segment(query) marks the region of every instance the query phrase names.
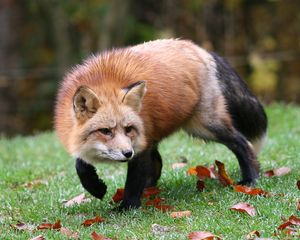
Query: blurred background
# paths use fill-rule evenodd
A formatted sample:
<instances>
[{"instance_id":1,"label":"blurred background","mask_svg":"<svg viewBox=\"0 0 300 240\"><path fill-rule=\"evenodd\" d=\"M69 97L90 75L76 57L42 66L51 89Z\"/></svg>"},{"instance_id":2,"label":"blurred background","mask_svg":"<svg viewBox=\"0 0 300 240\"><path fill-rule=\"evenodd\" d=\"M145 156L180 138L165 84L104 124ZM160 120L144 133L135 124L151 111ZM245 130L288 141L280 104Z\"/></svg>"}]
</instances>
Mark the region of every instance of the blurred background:
<instances>
[{"instance_id":1,"label":"blurred background","mask_svg":"<svg viewBox=\"0 0 300 240\"><path fill-rule=\"evenodd\" d=\"M300 0L148 0L88 0L84 1L34 0L0 0L0 134L8 136L19 134L30 134L45 130L52 129L53 109L57 88L65 72L72 66L91 54L107 48L130 45L160 38L181 38L190 39L209 50L214 51L226 57L254 91L267 104L273 101L279 101L289 103L300 103Z\"/></svg>"}]
</instances>

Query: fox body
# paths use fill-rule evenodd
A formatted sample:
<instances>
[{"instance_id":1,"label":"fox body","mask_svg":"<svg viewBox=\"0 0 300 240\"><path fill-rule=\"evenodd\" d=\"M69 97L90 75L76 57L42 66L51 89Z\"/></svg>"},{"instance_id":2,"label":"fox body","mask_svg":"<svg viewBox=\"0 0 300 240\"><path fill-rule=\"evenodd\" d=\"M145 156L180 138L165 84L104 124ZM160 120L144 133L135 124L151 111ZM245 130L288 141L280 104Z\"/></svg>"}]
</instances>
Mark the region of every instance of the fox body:
<instances>
[{"instance_id":1,"label":"fox body","mask_svg":"<svg viewBox=\"0 0 300 240\"><path fill-rule=\"evenodd\" d=\"M162 161L157 148L160 141L179 129L183 129L192 136L221 143L227 146L236 156L240 166L242 177L241 184L253 184L259 175L259 164L257 160L258 153L267 128L267 119L263 108L256 97L250 92L246 85L224 59L214 53L210 53L189 41L169 39L153 41L130 47L111 50L88 58L83 64L77 66L66 75L59 89L55 112L55 127L61 141L68 151L76 160L76 169L82 184L91 194L98 198L102 198L106 191L106 186L97 176L94 165L99 162L128 162L128 168L124 199L119 208L124 209L139 207L141 194L144 188L155 185L160 176L162 165Z\"/></svg>"}]
</instances>

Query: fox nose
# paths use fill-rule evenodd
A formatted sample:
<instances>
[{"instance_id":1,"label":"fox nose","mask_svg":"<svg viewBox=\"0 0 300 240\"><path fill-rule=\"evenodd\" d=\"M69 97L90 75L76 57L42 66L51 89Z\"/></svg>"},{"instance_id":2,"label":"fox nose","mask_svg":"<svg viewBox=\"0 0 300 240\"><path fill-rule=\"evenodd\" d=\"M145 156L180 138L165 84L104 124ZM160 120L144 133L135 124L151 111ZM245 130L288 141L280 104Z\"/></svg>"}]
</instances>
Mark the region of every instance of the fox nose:
<instances>
[{"instance_id":1,"label":"fox nose","mask_svg":"<svg viewBox=\"0 0 300 240\"><path fill-rule=\"evenodd\" d=\"M129 159L130 158L132 157L133 153L133 151L131 150L126 150L122 151L122 153L125 157Z\"/></svg>"}]
</instances>

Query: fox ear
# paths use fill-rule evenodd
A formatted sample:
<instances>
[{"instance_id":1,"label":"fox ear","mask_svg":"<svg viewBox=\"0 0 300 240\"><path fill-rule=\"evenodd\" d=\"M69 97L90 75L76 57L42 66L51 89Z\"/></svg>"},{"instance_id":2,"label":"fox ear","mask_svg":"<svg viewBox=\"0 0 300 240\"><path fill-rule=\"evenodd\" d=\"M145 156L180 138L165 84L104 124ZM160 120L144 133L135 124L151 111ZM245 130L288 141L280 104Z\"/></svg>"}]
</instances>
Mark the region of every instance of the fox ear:
<instances>
[{"instance_id":1,"label":"fox ear","mask_svg":"<svg viewBox=\"0 0 300 240\"><path fill-rule=\"evenodd\" d=\"M146 92L146 85L145 81L139 81L135 83L130 85L125 88L121 89L125 92L125 95L123 97L122 102L131 107L136 111L139 112L141 108L142 102L143 97Z\"/></svg>"},{"instance_id":2,"label":"fox ear","mask_svg":"<svg viewBox=\"0 0 300 240\"><path fill-rule=\"evenodd\" d=\"M77 90L74 95L73 100L73 107L75 114L76 118L81 121L84 121L93 116L99 108L100 104L99 100L95 92L88 87L86 86L82 86L77 89Z\"/></svg>"}]
</instances>

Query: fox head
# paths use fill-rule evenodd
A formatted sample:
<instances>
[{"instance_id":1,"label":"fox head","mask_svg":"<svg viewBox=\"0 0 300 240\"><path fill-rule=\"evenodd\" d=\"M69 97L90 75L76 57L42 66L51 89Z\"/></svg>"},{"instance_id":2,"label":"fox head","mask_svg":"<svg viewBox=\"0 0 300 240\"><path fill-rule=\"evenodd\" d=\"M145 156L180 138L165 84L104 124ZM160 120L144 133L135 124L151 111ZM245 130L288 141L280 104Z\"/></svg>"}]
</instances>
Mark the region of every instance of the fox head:
<instances>
[{"instance_id":1,"label":"fox head","mask_svg":"<svg viewBox=\"0 0 300 240\"><path fill-rule=\"evenodd\" d=\"M69 139L72 139L71 148L72 155L77 158L80 158L89 163L109 161L119 161L124 162L130 160L135 155L146 148L146 143L143 122L139 115L142 105L142 101L146 91L145 81L139 81L131 85L121 89L107 88L102 89L98 93L86 86L80 86L75 93L73 99L73 106L72 113L74 121L74 128L71 134L74 135Z\"/></svg>"}]
</instances>

